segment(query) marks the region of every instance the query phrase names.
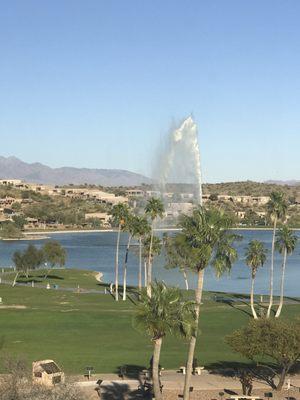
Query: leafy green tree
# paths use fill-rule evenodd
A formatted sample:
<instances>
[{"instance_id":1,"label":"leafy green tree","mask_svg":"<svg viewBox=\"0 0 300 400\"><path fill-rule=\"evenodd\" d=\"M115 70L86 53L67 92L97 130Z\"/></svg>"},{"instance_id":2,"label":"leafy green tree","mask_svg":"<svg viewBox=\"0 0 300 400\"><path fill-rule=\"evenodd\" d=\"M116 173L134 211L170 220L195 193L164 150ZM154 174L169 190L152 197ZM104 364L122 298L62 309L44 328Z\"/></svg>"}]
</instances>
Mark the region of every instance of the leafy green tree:
<instances>
[{"instance_id":1,"label":"leafy green tree","mask_svg":"<svg viewBox=\"0 0 300 400\"><path fill-rule=\"evenodd\" d=\"M19 273L24 271L23 260L23 254L19 251L14 252L14 253L12 258L15 265L16 273L14 280L12 284L13 288L16 284Z\"/></svg>"},{"instance_id":2,"label":"leafy green tree","mask_svg":"<svg viewBox=\"0 0 300 400\"><path fill-rule=\"evenodd\" d=\"M14 222L9 221L2 224L0 232L0 236L4 239L18 239L22 237L23 235L21 231L16 225Z\"/></svg>"},{"instance_id":3,"label":"leafy green tree","mask_svg":"<svg viewBox=\"0 0 300 400\"><path fill-rule=\"evenodd\" d=\"M165 236L163 242L164 242L164 246L166 253L166 263L167 261L166 268L169 269L178 268L182 274L185 282L186 290L189 290L189 286L187 276L187 271L190 266L190 255L189 248L186 244L185 239L181 236L177 235L172 237Z\"/></svg>"},{"instance_id":4,"label":"leafy green tree","mask_svg":"<svg viewBox=\"0 0 300 400\"><path fill-rule=\"evenodd\" d=\"M37 249L34 245L30 244L23 252L17 251L13 254L13 258L12 258L16 268L16 275L13 282L13 286L15 286L17 280L18 274L23 273L28 279L29 270L33 270L40 267L44 261L44 253L42 249Z\"/></svg>"},{"instance_id":5,"label":"leafy green tree","mask_svg":"<svg viewBox=\"0 0 300 400\"><path fill-rule=\"evenodd\" d=\"M268 319L270 316L273 304L273 291L274 269L274 264L275 242L276 231L277 225L277 221L285 219L288 207L284 194L281 192L272 192L270 195L270 199L267 205L267 212L269 217L273 223L273 227L272 246L271 255L270 278L270 296L269 305L267 313Z\"/></svg>"},{"instance_id":6,"label":"leafy green tree","mask_svg":"<svg viewBox=\"0 0 300 400\"><path fill-rule=\"evenodd\" d=\"M218 195L216 193L212 193L209 197L210 200L213 201L218 201Z\"/></svg>"},{"instance_id":7,"label":"leafy green tree","mask_svg":"<svg viewBox=\"0 0 300 400\"><path fill-rule=\"evenodd\" d=\"M248 245L246 251L246 263L251 269L251 288L250 301L252 313L254 318L257 319L257 314L254 307L254 284L256 275L258 268L263 266L266 260L267 256L267 250L262 242L255 240L251 240Z\"/></svg>"},{"instance_id":8,"label":"leafy green tree","mask_svg":"<svg viewBox=\"0 0 300 400\"><path fill-rule=\"evenodd\" d=\"M278 378L277 384L272 380L271 385L273 389L282 390L286 377L291 368L295 365L300 356L300 321L284 321L280 319L259 319L257 320L251 320L248 325L236 331L232 334L226 337L226 341L231 347L235 351L257 363L265 361L269 370Z\"/></svg>"},{"instance_id":9,"label":"leafy green tree","mask_svg":"<svg viewBox=\"0 0 300 400\"><path fill-rule=\"evenodd\" d=\"M119 256L120 238L121 230L123 225L124 225L126 220L129 213L129 208L127 204L123 203L119 203L114 206L113 207L111 211L112 220L118 227L117 241L116 245L115 264L115 300L118 301L119 299L119 294L118 290L119 284Z\"/></svg>"},{"instance_id":10,"label":"leafy green tree","mask_svg":"<svg viewBox=\"0 0 300 400\"><path fill-rule=\"evenodd\" d=\"M195 291L195 304L196 326L198 327L201 300L202 296L204 276L204 271L210 263L214 268L217 276L221 276L226 271L230 271L232 264L237 260L237 252L233 245L234 241L238 239L237 235L228 230L232 225L231 219L221 211L213 209L207 210L200 206L193 210L192 215L182 215L179 226L183 231L177 235L181 238L178 240L180 244L179 249L181 249L182 243L188 248L189 258L189 270L197 274L197 287ZM197 337L197 329L194 335L192 335L189 346L187 364L187 372L185 377L184 394L184 399L188 400L193 361Z\"/></svg>"},{"instance_id":11,"label":"leafy green tree","mask_svg":"<svg viewBox=\"0 0 300 400\"><path fill-rule=\"evenodd\" d=\"M16 202L11 205L11 209L15 212L17 212L21 210L21 204L18 202Z\"/></svg>"},{"instance_id":12,"label":"leafy green tree","mask_svg":"<svg viewBox=\"0 0 300 400\"><path fill-rule=\"evenodd\" d=\"M155 221L158 217L163 218L164 208L163 202L159 199L154 197L149 199L145 207L145 211L146 215L150 217L151 223L151 227L150 244L149 253L148 264L147 268L148 268L147 274L148 272L147 281L147 291L149 296L151 296L151 292L152 272L151 256L152 250L152 245L154 233L154 225Z\"/></svg>"},{"instance_id":13,"label":"leafy green tree","mask_svg":"<svg viewBox=\"0 0 300 400\"><path fill-rule=\"evenodd\" d=\"M26 218L25 220L24 216L20 215L14 215L12 218L15 224L18 229L23 230L24 228L25 223L26 225Z\"/></svg>"},{"instance_id":14,"label":"leafy green tree","mask_svg":"<svg viewBox=\"0 0 300 400\"><path fill-rule=\"evenodd\" d=\"M285 272L287 260L287 256L293 253L296 247L297 241L298 239L293 230L291 230L288 226L284 225L277 233L276 236L275 247L279 252L279 253L283 255L282 269L281 282L281 286L280 303L275 315L276 318L280 316L283 305L284 293L284 288Z\"/></svg>"},{"instance_id":15,"label":"leafy green tree","mask_svg":"<svg viewBox=\"0 0 300 400\"><path fill-rule=\"evenodd\" d=\"M64 266L66 261L66 252L64 248L62 247L60 243L54 240L49 240L51 241L48 241L43 245L42 250L44 255L44 259L45 263L49 264L51 268L54 268L57 264L60 268ZM49 268L45 275L44 279L46 279L50 271Z\"/></svg>"},{"instance_id":16,"label":"leafy green tree","mask_svg":"<svg viewBox=\"0 0 300 400\"><path fill-rule=\"evenodd\" d=\"M182 294L178 288L169 288L163 283L157 282L151 285L151 298L146 291L142 291L141 299L138 303L134 319L134 326L142 332L147 334L154 343L153 354L152 375L154 394L156 400L162 400L159 376L159 365L162 342L164 337L168 334L179 334L187 336L194 332L194 320L193 303L183 301Z\"/></svg>"}]
</instances>

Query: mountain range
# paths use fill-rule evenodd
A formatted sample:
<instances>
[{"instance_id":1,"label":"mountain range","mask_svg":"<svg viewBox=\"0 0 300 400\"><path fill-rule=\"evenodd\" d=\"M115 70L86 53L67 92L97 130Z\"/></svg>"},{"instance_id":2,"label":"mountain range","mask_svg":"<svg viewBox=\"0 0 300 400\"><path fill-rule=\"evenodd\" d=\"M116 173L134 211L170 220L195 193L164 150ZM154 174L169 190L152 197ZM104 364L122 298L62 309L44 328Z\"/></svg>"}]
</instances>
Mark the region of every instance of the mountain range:
<instances>
[{"instance_id":1,"label":"mountain range","mask_svg":"<svg viewBox=\"0 0 300 400\"><path fill-rule=\"evenodd\" d=\"M148 184L152 182L148 177L132 172L126 170L112 169L98 169L80 168L68 167L54 168L38 163L27 163L13 156L7 157L0 156L0 179L20 179L27 182L57 185L74 184L85 184L83 183L107 186L135 186L143 184L142 183Z\"/></svg>"},{"instance_id":2,"label":"mountain range","mask_svg":"<svg viewBox=\"0 0 300 400\"><path fill-rule=\"evenodd\" d=\"M269 180L264 183L272 184L281 185L296 186L300 185L300 180L289 180L285 181L279 180Z\"/></svg>"}]
</instances>

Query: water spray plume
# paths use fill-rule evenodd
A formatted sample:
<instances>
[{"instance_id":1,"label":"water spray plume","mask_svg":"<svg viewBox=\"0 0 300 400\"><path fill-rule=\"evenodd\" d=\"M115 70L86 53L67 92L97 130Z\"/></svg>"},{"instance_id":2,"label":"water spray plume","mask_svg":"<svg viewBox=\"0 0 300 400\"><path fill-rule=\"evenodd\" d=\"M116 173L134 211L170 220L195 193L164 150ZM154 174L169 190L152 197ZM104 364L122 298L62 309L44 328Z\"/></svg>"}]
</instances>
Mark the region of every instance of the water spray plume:
<instances>
[{"instance_id":1,"label":"water spray plume","mask_svg":"<svg viewBox=\"0 0 300 400\"><path fill-rule=\"evenodd\" d=\"M171 182L182 183L192 183L196 185L196 196L198 204L202 205L202 183L200 157L197 126L192 117L188 116L177 128L171 130L165 147L163 152L161 155L157 173L157 178L161 191L165 192L166 184Z\"/></svg>"}]
</instances>

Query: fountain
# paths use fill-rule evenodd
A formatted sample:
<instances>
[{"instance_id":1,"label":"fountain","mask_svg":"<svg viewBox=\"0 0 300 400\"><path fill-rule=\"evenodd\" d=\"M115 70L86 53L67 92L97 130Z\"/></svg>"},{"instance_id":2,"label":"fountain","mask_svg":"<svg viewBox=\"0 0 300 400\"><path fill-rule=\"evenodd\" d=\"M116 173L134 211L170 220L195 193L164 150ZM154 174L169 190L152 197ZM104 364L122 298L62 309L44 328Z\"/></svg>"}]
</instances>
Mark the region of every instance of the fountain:
<instances>
[{"instance_id":1,"label":"fountain","mask_svg":"<svg viewBox=\"0 0 300 400\"><path fill-rule=\"evenodd\" d=\"M157 165L156 181L162 194L166 192L166 183L192 183L195 187L195 199L197 204L202 204L202 184L200 160L200 154L198 140L198 133L197 126L192 117L190 116L177 126L171 129L166 142L159 158Z\"/></svg>"}]
</instances>

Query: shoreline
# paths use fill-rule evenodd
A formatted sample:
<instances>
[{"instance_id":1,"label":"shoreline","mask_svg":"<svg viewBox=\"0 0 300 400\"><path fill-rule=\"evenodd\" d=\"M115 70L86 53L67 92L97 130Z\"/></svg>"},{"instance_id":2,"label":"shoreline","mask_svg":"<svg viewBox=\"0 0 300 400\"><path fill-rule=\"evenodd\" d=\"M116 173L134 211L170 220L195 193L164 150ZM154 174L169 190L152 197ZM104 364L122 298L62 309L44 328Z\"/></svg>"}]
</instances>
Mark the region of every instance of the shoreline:
<instances>
[{"instance_id":1,"label":"shoreline","mask_svg":"<svg viewBox=\"0 0 300 400\"><path fill-rule=\"evenodd\" d=\"M24 232L24 236L30 236L41 235L41 239L48 239L51 237L46 237L42 235L49 234L65 234L69 233L73 234L78 233L110 233L117 232L117 229L105 229L85 230L75 229L73 230L52 230L38 231L34 232L32 231L28 232ZM249 231L271 231L274 229L271 227L232 227L234 228L229 228L230 230ZM157 228L153 230L157 232L177 231L181 231L181 228ZM26 238L21 238L19 239L1 239L4 240L30 240ZM293 231L300 231L300 228L292 228ZM32 238L31 240L39 240L36 238Z\"/></svg>"},{"instance_id":2,"label":"shoreline","mask_svg":"<svg viewBox=\"0 0 300 400\"><path fill-rule=\"evenodd\" d=\"M50 237L48 236L40 236L36 237L37 234L38 236L38 232L35 236L35 234L28 234L24 233L25 236L20 238L1 238L2 241L29 241L33 240L34 241L39 240L43 240L50 239Z\"/></svg>"}]
</instances>

